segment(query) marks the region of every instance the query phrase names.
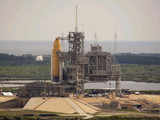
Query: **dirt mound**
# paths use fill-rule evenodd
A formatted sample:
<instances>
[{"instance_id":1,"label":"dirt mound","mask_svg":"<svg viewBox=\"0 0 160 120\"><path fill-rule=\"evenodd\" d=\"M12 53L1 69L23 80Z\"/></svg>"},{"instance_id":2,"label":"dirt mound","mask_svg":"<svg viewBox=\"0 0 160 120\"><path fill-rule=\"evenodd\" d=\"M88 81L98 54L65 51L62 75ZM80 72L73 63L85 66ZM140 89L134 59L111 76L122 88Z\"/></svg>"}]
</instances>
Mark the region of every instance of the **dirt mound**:
<instances>
[{"instance_id":1,"label":"dirt mound","mask_svg":"<svg viewBox=\"0 0 160 120\"><path fill-rule=\"evenodd\" d=\"M14 98L16 99L12 99L8 101L0 103L0 107L1 109L8 108L23 108L26 103L27 103L28 99L26 98Z\"/></svg>"}]
</instances>

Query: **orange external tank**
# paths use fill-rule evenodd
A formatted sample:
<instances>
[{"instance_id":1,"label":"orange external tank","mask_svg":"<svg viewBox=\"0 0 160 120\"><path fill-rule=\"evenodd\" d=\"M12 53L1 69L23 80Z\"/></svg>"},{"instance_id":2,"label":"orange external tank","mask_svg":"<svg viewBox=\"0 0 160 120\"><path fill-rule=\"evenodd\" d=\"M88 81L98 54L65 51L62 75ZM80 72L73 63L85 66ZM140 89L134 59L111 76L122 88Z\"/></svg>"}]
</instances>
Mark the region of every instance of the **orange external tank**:
<instances>
[{"instance_id":1,"label":"orange external tank","mask_svg":"<svg viewBox=\"0 0 160 120\"><path fill-rule=\"evenodd\" d=\"M58 36L54 41L52 51L52 56L51 63L52 61L51 66L51 71L52 81L57 82L59 82L59 78L60 66L59 59L57 53L57 52L61 50L60 42L60 38Z\"/></svg>"}]
</instances>

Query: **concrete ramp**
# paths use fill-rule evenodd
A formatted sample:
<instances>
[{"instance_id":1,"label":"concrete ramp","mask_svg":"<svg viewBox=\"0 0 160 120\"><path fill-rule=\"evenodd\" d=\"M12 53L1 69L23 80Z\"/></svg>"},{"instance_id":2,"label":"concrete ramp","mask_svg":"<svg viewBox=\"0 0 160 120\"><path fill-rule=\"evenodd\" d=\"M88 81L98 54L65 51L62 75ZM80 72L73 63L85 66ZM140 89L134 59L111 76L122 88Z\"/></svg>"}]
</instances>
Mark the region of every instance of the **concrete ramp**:
<instances>
[{"instance_id":1,"label":"concrete ramp","mask_svg":"<svg viewBox=\"0 0 160 120\"><path fill-rule=\"evenodd\" d=\"M30 99L24 107L23 109L28 110L34 110L39 106L45 102L46 100L41 97L34 97Z\"/></svg>"},{"instance_id":2,"label":"concrete ramp","mask_svg":"<svg viewBox=\"0 0 160 120\"><path fill-rule=\"evenodd\" d=\"M48 111L53 112L68 113L73 113L77 112L77 111L73 109L71 105L65 100L68 98L48 98L48 100L43 104L36 109L37 110Z\"/></svg>"},{"instance_id":3,"label":"concrete ramp","mask_svg":"<svg viewBox=\"0 0 160 120\"><path fill-rule=\"evenodd\" d=\"M84 116L85 119L88 119L94 117L92 115L88 114L76 103L75 103L73 99L69 98L67 99L66 99L71 106L82 116Z\"/></svg>"},{"instance_id":4,"label":"concrete ramp","mask_svg":"<svg viewBox=\"0 0 160 120\"><path fill-rule=\"evenodd\" d=\"M96 109L95 109L89 105L80 101L78 101L78 99L71 98L67 97L66 98L62 97L50 97L46 98L38 97L34 97L36 98L31 98L28 102L23 109L28 110L34 110L47 111L51 112L66 113L70 114L77 113L81 115L82 116L86 116L84 117L89 118L94 117L90 114L93 114L97 112Z\"/></svg>"},{"instance_id":5,"label":"concrete ramp","mask_svg":"<svg viewBox=\"0 0 160 120\"><path fill-rule=\"evenodd\" d=\"M53 112L68 113L74 113L76 112L72 107L66 100L67 98L54 97L48 98L50 97L46 98L38 97L33 97L33 99L32 97L24 107L23 109L28 110L37 110L46 111Z\"/></svg>"},{"instance_id":6,"label":"concrete ramp","mask_svg":"<svg viewBox=\"0 0 160 120\"><path fill-rule=\"evenodd\" d=\"M90 105L83 103L85 102L82 102L77 99L72 99L72 101L76 104L86 113L93 114L97 112L96 110L91 107L91 105L89 106Z\"/></svg>"}]
</instances>

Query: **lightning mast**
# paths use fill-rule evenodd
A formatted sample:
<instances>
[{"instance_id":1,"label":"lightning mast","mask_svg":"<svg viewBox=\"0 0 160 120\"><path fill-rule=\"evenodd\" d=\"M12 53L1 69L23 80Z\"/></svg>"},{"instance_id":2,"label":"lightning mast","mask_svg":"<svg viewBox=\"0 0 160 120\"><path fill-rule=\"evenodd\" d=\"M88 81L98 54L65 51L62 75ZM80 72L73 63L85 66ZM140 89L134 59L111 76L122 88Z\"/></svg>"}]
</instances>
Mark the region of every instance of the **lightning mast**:
<instances>
[{"instance_id":1,"label":"lightning mast","mask_svg":"<svg viewBox=\"0 0 160 120\"><path fill-rule=\"evenodd\" d=\"M115 54L116 56L117 50L117 42L118 36L117 31L114 36L114 40L113 51L113 64L115 65L112 65L112 73L113 71L112 76L115 81L116 93L117 96L120 96L121 92L120 88L121 74L121 70L119 62L118 64L118 59L117 61Z\"/></svg>"},{"instance_id":2,"label":"lightning mast","mask_svg":"<svg viewBox=\"0 0 160 120\"><path fill-rule=\"evenodd\" d=\"M76 17L75 22L75 32L78 32L78 4L75 9L75 19Z\"/></svg>"},{"instance_id":3,"label":"lightning mast","mask_svg":"<svg viewBox=\"0 0 160 120\"><path fill-rule=\"evenodd\" d=\"M75 82L76 82L76 86L73 86L76 88L76 92L77 94L81 93L81 92L83 89L83 84L81 70L82 69L80 64L79 61L79 57L83 56L84 54L84 39L85 37L83 32L79 32L78 29L78 4L75 8L75 23L74 30L73 32L69 32L67 36L65 37L61 37L61 40L66 40L68 44L68 51L66 51L66 57L64 57L63 56L63 61L64 59L65 58L66 62L67 61L66 63L68 67L67 66L68 73L68 77L70 81ZM62 55L62 52L61 53ZM60 57L60 54L59 55Z\"/></svg>"}]
</instances>

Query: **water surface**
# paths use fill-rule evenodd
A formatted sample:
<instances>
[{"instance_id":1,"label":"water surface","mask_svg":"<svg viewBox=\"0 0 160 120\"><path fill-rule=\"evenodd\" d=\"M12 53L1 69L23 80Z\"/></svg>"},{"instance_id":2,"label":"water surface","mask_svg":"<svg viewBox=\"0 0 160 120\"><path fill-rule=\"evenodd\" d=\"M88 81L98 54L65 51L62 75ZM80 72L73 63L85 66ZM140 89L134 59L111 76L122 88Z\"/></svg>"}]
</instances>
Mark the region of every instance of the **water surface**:
<instances>
[{"instance_id":1,"label":"water surface","mask_svg":"<svg viewBox=\"0 0 160 120\"><path fill-rule=\"evenodd\" d=\"M136 90L160 90L160 83L152 83L142 82L126 81L121 81L120 84L121 89L125 89ZM115 81L109 81L107 82L102 82L90 83L86 83L85 85L85 89L98 89L103 88L101 89L105 88L103 89L107 88L107 89L109 88L114 89L115 87Z\"/></svg>"}]
</instances>

